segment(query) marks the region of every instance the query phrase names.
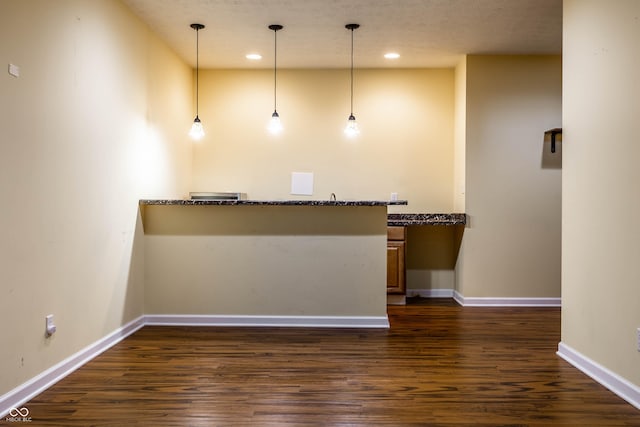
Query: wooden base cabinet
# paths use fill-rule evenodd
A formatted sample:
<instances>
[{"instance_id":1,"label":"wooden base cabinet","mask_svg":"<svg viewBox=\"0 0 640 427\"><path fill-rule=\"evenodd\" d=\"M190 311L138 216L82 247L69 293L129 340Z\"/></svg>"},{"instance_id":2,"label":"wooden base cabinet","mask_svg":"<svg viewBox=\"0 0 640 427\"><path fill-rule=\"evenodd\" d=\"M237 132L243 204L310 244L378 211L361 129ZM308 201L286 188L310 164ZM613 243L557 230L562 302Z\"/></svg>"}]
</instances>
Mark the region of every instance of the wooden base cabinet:
<instances>
[{"instance_id":1,"label":"wooden base cabinet","mask_svg":"<svg viewBox=\"0 0 640 427\"><path fill-rule=\"evenodd\" d=\"M387 295L400 295L404 296L406 292L405 261L406 251L406 227L388 227L387 256Z\"/></svg>"}]
</instances>

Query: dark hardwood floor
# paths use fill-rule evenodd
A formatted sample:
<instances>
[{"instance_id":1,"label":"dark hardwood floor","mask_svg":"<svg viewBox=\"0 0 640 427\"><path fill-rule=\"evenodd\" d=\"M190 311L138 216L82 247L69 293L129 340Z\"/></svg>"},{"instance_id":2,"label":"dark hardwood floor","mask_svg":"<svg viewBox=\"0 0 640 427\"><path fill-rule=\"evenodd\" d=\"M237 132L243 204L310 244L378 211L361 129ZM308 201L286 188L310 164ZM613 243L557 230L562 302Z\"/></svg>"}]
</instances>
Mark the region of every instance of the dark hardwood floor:
<instances>
[{"instance_id":1,"label":"dark hardwood floor","mask_svg":"<svg viewBox=\"0 0 640 427\"><path fill-rule=\"evenodd\" d=\"M390 330L282 328L145 327L27 403L33 425L80 426L364 426L640 426L640 412L555 355L560 336L560 310L553 308L464 308L449 300L425 300L405 306L389 306Z\"/></svg>"}]
</instances>

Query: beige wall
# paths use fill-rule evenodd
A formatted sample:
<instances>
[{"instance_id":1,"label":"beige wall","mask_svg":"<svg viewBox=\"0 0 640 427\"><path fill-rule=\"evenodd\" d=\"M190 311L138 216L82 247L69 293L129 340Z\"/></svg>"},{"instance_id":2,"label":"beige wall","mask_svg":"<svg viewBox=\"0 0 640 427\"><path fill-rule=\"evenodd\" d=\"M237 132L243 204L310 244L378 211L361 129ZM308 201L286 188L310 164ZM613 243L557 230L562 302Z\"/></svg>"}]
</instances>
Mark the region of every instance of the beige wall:
<instances>
[{"instance_id":1,"label":"beige wall","mask_svg":"<svg viewBox=\"0 0 640 427\"><path fill-rule=\"evenodd\" d=\"M145 313L152 315L180 314L215 315L336 316L358 317L365 316L386 317L386 207L304 206L145 206Z\"/></svg>"},{"instance_id":2,"label":"beige wall","mask_svg":"<svg viewBox=\"0 0 640 427\"><path fill-rule=\"evenodd\" d=\"M455 105L454 128L454 212L465 212L465 184L466 162L466 130L467 86L467 57L465 56L458 64L455 69Z\"/></svg>"},{"instance_id":3,"label":"beige wall","mask_svg":"<svg viewBox=\"0 0 640 427\"><path fill-rule=\"evenodd\" d=\"M445 290L451 292L455 289L455 268L464 228L460 226L410 226L407 231L406 252L406 272L407 288L409 295L413 289L424 296L428 296L430 292Z\"/></svg>"},{"instance_id":4,"label":"beige wall","mask_svg":"<svg viewBox=\"0 0 640 427\"><path fill-rule=\"evenodd\" d=\"M456 276L455 268L457 263L460 246L464 229L460 227L437 226L439 227L410 227L408 231L407 250L407 288L411 294L411 290L419 290L422 295L429 295L429 292L445 290L450 291L455 290ZM453 197L453 212L465 213L466 136L466 117L467 61L465 56L454 69L454 134Z\"/></svg>"},{"instance_id":5,"label":"beige wall","mask_svg":"<svg viewBox=\"0 0 640 427\"><path fill-rule=\"evenodd\" d=\"M560 297L561 180L560 163L556 160L561 154L561 146L555 158L548 155L549 145L543 138L545 130L561 126L562 102L561 58L557 56L467 56L466 71L467 80L466 87L465 210L469 217L469 224L465 231L457 269L457 290L465 297Z\"/></svg>"},{"instance_id":6,"label":"beige wall","mask_svg":"<svg viewBox=\"0 0 640 427\"><path fill-rule=\"evenodd\" d=\"M640 148L640 86L637 79L640 74L639 26L640 2L630 0L613 2L579 0L564 2L564 94L563 127L564 131L563 206L562 342L640 387L640 353L637 349L636 329L640 326L640 246L637 239L640 234L640 225L633 215L640 210L640 197L638 192Z\"/></svg>"},{"instance_id":7,"label":"beige wall","mask_svg":"<svg viewBox=\"0 0 640 427\"><path fill-rule=\"evenodd\" d=\"M392 208L394 212L451 212L453 208L453 148L454 74L452 69L432 69L428 70L355 70L354 111L362 132L358 139L348 140L342 132L349 113L349 70L278 70L278 109L285 129L281 135L274 137L265 130L273 108L273 73L268 70L207 70L200 73L200 113L207 135L194 149L193 189L198 191L229 190L246 192L251 199L288 199L297 197L289 195L291 172L314 172L314 195L310 199L327 199L333 191L339 199L389 199L391 192L397 192L400 198L409 200L409 206Z\"/></svg>"},{"instance_id":8,"label":"beige wall","mask_svg":"<svg viewBox=\"0 0 640 427\"><path fill-rule=\"evenodd\" d=\"M0 148L0 331L0 396L143 313L143 268L140 224L136 222L139 197L180 195L189 188L190 146L185 137L191 114L192 72L118 1L25 0L0 2L0 54L3 70L0 74L0 127L2 134ZM45 316L53 313L59 330L52 338L45 338ZM5 69L10 61L20 67L20 78L11 77Z\"/></svg>"},{"instance_id":9,"label":"beige wall","mask_svg":"<svg viewBox=\"0 0 640 427\"><path fill-rule=\"evenodd\" d=\"M278 110L285 128L280 136L272 136L265 129L273 109L273 74L271 70L207 70L200 73L200 112L207 134L202 142L194 146L193 191L243 191L252 199L327 199L332 192L340 199L389 199L391 191L409 202L408 206L391 206L389 212L453 212L454 205L454 69L371 70L367 69L356 70L354 84L354 111L362 132L356 140L349 140L342 132L349 113L349 70L285 70L278 70ZM414 248L408 266L408 288L453 288L453 262L441 271L442 263L429 261L435 247L425 232L410 233ZM314 193L311 197L290 195L290 172L314 172ZM450 253L454 241L438 238L441 251Z\"/></svg>"}]
</instances>

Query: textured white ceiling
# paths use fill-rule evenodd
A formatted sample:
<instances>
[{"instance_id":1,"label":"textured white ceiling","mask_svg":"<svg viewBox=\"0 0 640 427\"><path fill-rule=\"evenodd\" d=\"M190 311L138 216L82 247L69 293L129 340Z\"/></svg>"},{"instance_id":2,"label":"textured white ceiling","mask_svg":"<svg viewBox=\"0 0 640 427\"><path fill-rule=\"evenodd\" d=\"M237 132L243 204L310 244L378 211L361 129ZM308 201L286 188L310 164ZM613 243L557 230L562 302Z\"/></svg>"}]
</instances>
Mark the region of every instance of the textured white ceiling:
<instances>
[{"instance_id":1,"label":"textured white ceiling","mask_svg":"<svg viewBox=\"0 0 640 427\"><path fill-rule=\"evenodd\" d=\"M358 23L362 26L354 32L355 66L362 68L401 67L454 67L462 54L560 54L562 46L562 0L123 0L141 19L188 63L195 66L196 34L189 24L196 22L207 26L200 33L200 68L269 68L273 66L273 32L267 28L269 24L282 24L285 28L278 32L278 68L344 68L350 65L350 31L343 27L348 23ZM263 59L257 63L248 61L244 55L252 52L262 53ZM396 51L402 56L394 61L385 60L382 55L388 51Z\"/></svg>"}]
</instances>

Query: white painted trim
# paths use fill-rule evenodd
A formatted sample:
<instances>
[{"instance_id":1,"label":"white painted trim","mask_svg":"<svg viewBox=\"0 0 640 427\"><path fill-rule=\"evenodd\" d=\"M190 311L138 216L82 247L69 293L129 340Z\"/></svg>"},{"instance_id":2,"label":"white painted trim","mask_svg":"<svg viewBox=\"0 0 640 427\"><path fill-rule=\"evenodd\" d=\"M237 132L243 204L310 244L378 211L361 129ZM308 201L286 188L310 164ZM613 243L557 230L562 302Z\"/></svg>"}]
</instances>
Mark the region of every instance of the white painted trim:
<instances>
[{"instance_id":1,"label":"white painted trim","mask_svg":"<svg viewBox=\"0 0 640 427\"><path fill-rule=\"evenodd\" d=\"M407 289L406 293L408 297L414 297L418 296L424 298L452 298L454 295L454 289Z\"/></svg>"},{"instance_id":2,"label":"white painted trim","mask_svg":"<svg viewBox=\"0 0 640 427\"><path fill-rule=\"evenodd\" d=\"M456 290L454 290L454 295L453 297L454 299L459 305L464 306L464 296L461 294Z\"/></svg>"},{"instance_id":3,"label":"white painted trim","mask_svg":"<svg viewBox=\"0 0 640 427\"><path fill-rule=\"evenodd\" d=\"M626 401L638 409L640 409L640 387L632 383L582 354L564 343L560 342L558 348L557 355Z\"/></svg>"},{"instance_id":4,"label":"white painted trim","mask_svg":"<svg viewBox=\"0 0 640 427\"><path fill-rule=\"evenodd\" d=\"M67 376L80 367L144 326L144 316L140 317L132 321L48 369L0 397L0 418L5 417L12 408L17 408L54 384Z\"/></svg>"},{"instance_id":5,"label":"white painted trim","mask_svg":"<svg viewBox=\"0 0 640 427\"><path fill-rule=\"evenodd\" d=\"M561 307L561 298L540 298L536 297L526 298L496 297L465 297L456 290L454 293L454 300L463 306L506 307Z\"/></svg>"},{"instance_id":6,"label":"white painted trim","mask_svg":"<svg viewBox=\"0 0 640 427\"><path fill-rule=\"evenodd\" d=\"M318 327L341 328L389 328L388 316L276 316L228 315L145 315L145 325L178 326L230 326L263 327Z\"/></svg>"}]
</instances>

